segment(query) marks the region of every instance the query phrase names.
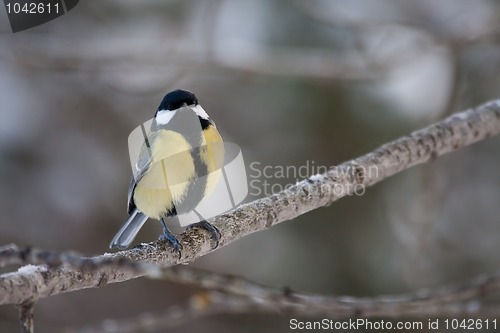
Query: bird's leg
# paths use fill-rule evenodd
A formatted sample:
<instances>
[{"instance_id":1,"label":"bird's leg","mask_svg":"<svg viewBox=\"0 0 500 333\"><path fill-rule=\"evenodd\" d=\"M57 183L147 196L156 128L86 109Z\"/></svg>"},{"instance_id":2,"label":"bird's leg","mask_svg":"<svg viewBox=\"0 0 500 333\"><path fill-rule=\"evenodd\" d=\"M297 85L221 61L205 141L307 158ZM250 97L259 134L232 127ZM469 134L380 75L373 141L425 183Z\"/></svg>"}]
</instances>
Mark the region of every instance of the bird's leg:
<instances>
[{"instance_id":1,"label":"bird's leg","mask_svg":"<svg viewBox=\"0 0 500 333\"><path fill-rule=\"evenodd\" d=\"M163 218L162 219L161 217L160 222L162 224L163 230L163 234L160 235L159 239L167 241L173 248L174 250L175 251L179 253L179 257L181 257L181 254L182 246L174 234L173 235L167 227Z\"/></svg>"},{"instance_id":2,"label":"bird's leg","mask_svg":"<svg viewBox=\"0 0 500 333\"><path fill-rule=\"evenodd\" d=\"M203 229L209 232L211 236L211 237L215 242L215 246L212 248L215 249L218 247L221 234L219 230L213 225L209 223L205 220L199 222L191 224L186 227L186 230L197 228Z\"/></svg>"}]
</instances>

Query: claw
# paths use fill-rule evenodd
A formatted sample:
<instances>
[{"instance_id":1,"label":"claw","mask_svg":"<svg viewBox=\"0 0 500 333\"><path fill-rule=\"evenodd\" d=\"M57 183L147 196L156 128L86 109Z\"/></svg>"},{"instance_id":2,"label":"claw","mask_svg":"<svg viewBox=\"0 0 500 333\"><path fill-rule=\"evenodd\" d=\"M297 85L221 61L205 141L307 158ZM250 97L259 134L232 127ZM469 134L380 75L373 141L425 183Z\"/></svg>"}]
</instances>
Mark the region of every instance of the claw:
<instances>
[{"instance_id":1,"label":"claw","mask_svg":"<svg viewBox=\"0 0 500 333\"><path fill-rule=\"evenodd\" d=\"M170 245L173 249L173 250L179 254L179 259L181 258L182 254L182 246L178 239L175 236L175 235L170 232L163 220L159 220L162 224L163 228L163 234L160 235L159 238L160 241L164 241L170 244Z\"/></svg>"},{"instance_id":2,"label":"claw","mask_svg":"<svg viewBox=\"0 0 500 333\"><path fill-rule=\"evenodd\" d=\"M205 230L209 232L211 236L212 240L216 241L215 242L215 246L212 248L215 249L218 247L220 238L221 238L221 234L219 230L213 225L209 223L205 220L187 226L185 230L189 230L197 228Z\"/></svg>"},{"instance_id":3,"label":"claw","mask_svg":"<svg viewBox=\"0 0 500 333\"><path fill-rule=\"evenodd\" d=\"M159 240L162 241L164 241L170 244L174 251L179 253L179 259L181 256L182 246L176 237L171 234L172 233L166 234L164 233L159 236Z\"/></svg>"}]
</instances>

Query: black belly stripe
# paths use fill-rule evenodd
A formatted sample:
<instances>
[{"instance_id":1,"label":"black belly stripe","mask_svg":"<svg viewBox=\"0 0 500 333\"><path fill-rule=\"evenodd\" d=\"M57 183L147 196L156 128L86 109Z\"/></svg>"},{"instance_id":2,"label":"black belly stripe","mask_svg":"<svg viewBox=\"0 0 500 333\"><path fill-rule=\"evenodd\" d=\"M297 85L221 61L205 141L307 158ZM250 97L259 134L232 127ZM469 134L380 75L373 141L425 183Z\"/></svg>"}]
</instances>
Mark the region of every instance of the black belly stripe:
<instances>
[{"instance_id":1,"label":"black belly stripe","mask_svg":"<svg viewBox=\"0 0 500 333\"><path fill-rule=\"evenodd\" d=\"M154 121L152 130L158 130L162 129L176 131L183 136L193 148L190 151L194 164L196 177L190 183L185 196L181 202L173 206L173 208L166 212L165 216L172 216L187 213L195 209L204 196L207 180L208 169L206 164L201 160L201 151L207 147L198 147L202 141L202 130L206 129L211 124L209 120L203 119L197 116L194 118L192 113L177 112L167 125L157 125ZM201 127L192 124L193 119L199 119ZM181 133L177 129L187 129Z\"/></svg>"},{"instance_id":2,"label":"black belly stripe","mask_svg":"<svg viewBox=\"0 0 500 333\"><path fill-rule=\"evenodd\" d=\"M180 214L187 213L191 211L196 208L196 207L204 197L205 189L207 185L207 168L206 164L202 161L200 157L200 153L202 148L198 147L191 150L191 155L193 159L195 166L195 170L196 176L190 183L185 196L181 202L174 206L175 212L176 214Z\"/></svg>"}]
</instances>

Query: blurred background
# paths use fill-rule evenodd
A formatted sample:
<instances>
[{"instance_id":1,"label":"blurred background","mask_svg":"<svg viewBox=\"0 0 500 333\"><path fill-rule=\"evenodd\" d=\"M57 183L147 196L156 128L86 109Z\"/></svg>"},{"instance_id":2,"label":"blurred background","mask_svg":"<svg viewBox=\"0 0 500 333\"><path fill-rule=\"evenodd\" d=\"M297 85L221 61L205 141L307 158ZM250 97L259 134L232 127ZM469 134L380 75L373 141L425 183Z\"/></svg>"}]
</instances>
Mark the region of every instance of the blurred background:
<instances>
[{"instance_id":1,"label":"blurred background","mask_svg":"<svg viewBox=\"0 0 500 333\"><path fill-rule=\"evenodd\" d=\"M80 3L67 14L42 26L12 34L5 11L0 9L0 245L12 243L56 250L72 250L89 255L105 253L110 240L126 217L126 195L131 173L126 137L139 124L151 118L165 92L181 87L194 91L226 140L240 145L253 183L248 201L267 195L301 178L293 173L275 174L282 166L306 167L308 175L368 152L380 145L464 109L500 97L500 2L491 0L348 1L204 0L143 2L110 0ZM326 294L364 296L407 292L418 288L463 281L478 274L499 269L500 138L496 137L414 168L368 189L364 195L345 198L327 207L243 239L198 260L193 265L214 271L240 275L264 284ZM142 279L51 297L36 304L36 330L46 332L98 323L107 318L130 318L144 312L161 312L169 306L183 304L197 290L172 283ZM208 317L183 326L178 332L289 332L288 316L237 315ZM18 331L17 311L12 305L0 307L0 332ZM148 222L135 242L156 240L161 230L159 223ZM268 178L259 173L267 166Z\"/></svg>"}]
</instances>

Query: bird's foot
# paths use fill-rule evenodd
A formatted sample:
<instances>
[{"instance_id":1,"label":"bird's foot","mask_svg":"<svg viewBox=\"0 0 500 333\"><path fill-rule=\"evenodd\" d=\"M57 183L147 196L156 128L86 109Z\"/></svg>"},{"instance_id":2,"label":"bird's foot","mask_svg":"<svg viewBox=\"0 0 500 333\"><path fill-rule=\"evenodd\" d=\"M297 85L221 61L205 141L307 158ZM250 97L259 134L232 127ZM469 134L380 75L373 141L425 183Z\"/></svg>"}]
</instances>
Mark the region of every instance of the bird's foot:
<instances>
[{"instance_id":1,"label":"bird's foot","mask_svg":"<svg viewBox=\"0 0 500 333\"><path fill-rule=\"evenodd\" d=\"M215 242L215 246L212 248L215 249L218 247L220 238L221 238L221 234L219 230L213 225L209 223L205 220L203 220L203 221L188 225L186 228L186 230L196 229L197 228L205 230L209 232L213 241Z\"/></svg>"},{"instance_id":2,"label":"bird's foot","mask_svg":"<svg viewBox=\"0 0 500 333\"><path fill-rule=\"evenodd\" d=\"M167 229L167 232L163 231L165 232L159 236L159 240L167 242L179 256L179 260L181 258L182 252L182 246L178 239L170 232Z\"/></svg>"}]
</instances>

